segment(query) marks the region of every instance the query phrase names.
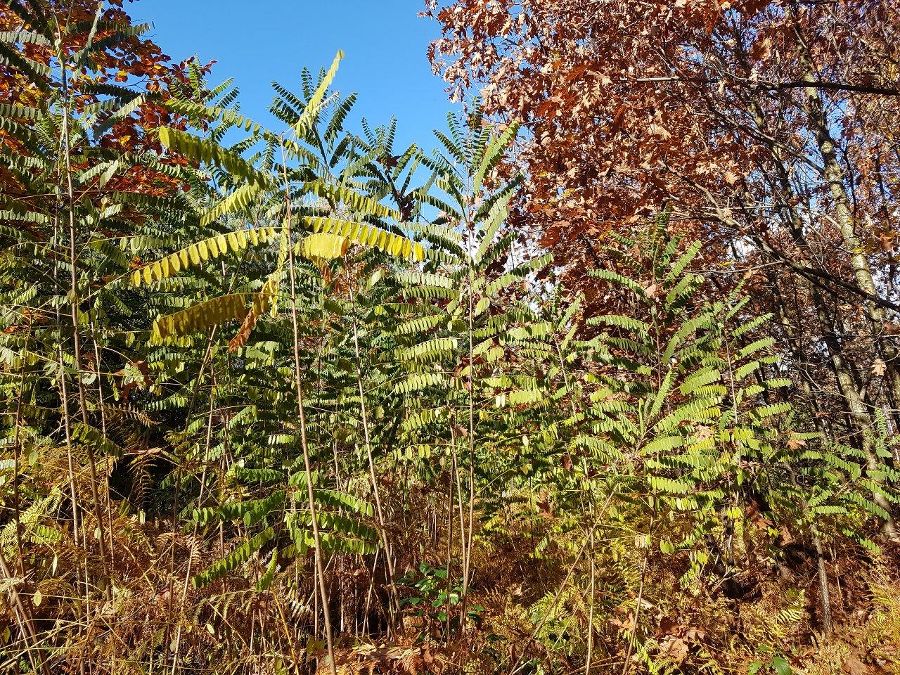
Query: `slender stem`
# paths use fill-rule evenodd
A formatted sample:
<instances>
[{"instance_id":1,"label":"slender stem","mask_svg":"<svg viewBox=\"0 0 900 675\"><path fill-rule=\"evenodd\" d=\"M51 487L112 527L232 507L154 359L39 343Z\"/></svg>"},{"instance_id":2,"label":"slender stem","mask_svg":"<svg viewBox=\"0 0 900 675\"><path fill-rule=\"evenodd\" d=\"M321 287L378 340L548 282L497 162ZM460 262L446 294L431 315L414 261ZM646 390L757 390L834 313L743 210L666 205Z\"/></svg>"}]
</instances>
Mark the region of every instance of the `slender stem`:
<instances>
[{"instance_id":1,"label":"slender stem","mask_svg":"<svg viewBox=\"0 0 900 675\"><path fill-rule=\"evenodd\" d=\"M210 366L211 387L205 439L203 469L201 477L199 494L197 504L202 507L203 500L208 457L212 439L213 419L216 396L216 380L214 367ZM182 613L186 602L192 568L193 556L189 555L184 578L179 608ZM183 622L179 619L174 642L174 652L171 673L175 675L181 639ZM191 546L195 543L199 525L199 521L195 521L191 541ZM170 597L174 595L170 589Z\"/></svg>"},{"instance_id":2,"label":"slender stem","mask_svg":"<svg viewBox=\"0 0 900 675\"><path fill-rule=\"evenodd\" d=\"M29 638L33 643L34 649L30 648L26 650L34 670L38 669L35 659L34 651L37 651L38 641L32 619L25 604L22 602L6 560L0 548L0 573L2 573L4 579L11 580L8 586L23 637L27 647ZM40 662L40 670L46 675L51 675L46 663L42 659Z\"/></svg>"},{"instance_id":3,"label":"slender stem","mask_svg":"<svg viewBox=\"0 0 900 675\"><path fill-rule=\"evenodd\" d=\"M359 347L358 328L354 294L352 311L353 323L353 335L356 364L356 372L357 386L360 399L360 411L364 437L365 449L367 454L370 477L376 509L380 534L385 554L388 586L389 590L392 612L399 614L399 600L394 582L394 567L380 495L380 491L376 474L370 436L366 403L366 397L363 385L361 366L362 361Z\"/></svg>"},{"instance_id":4,"label":"slender stem","mask_svg":"<svg viewBox=\"0 0 900 675\"><path fill-rule=\"evenodd\" d=\"M643 600L643 593L649 556L649 552L645 551L642 563L640 580L636 602L634 617L634 621L623 664L622 675L626 675L630 670L631 655L635 644L639 621L641 607ZM651 529L652 527L652 519L651 521Z\"/></svg>"},{"instance_id":5,"label":"slender stem","mask_svg":"<svg viewBox=\"0 0 900 675\"><path fill-rule=\"evenodd\" d=\"M454 460L450 472L448 472L448 497L449 495L446 557L446 592L445 621L445 634L448 641L450 636L450 598L452 579L451 573L452 553L453 526L454 516L453 512L454 506L454 474L456 465L454 452Z\"/></svg>"},{"instance_id":6,"label":"slender stem","mask_svg":"<svg viewBox=\"0 0 900 675\"><path fill-rule=\"evenodd\" d=\"M15 427L13 443L14 447L13 503L17 553L18 557L17 565L20 573L24 575L24 560L21 516L20 485L20 479L22 446L20 432L22 421L22 408L25 397L25 360L23 360L20 372L19 393L17 400L15 418ZM24 351L27 353L30 335L26 338Z\"/></svg>"},{"instance_id":7,"label":"slender stem","mask_svg":"<svg viewBox=\"0 0 900 675\"><path fill-rule=\"evenodd\" d=\"M585 675L590 675L593 651L594 615L595 579L594 533L592 529L589 535L590 575L589 608L587 646L587 650L585 666Z\"/></svg>"},{"instance_id":8,"label":"slender stem","mask_svg":"<svg viewBox=\"0 0 900 675\"><path fill-rule=\"evenodd\" d=\"M291 204L286 165L284 161L284 150L282 145L282 169L284 181L286 213L285 236L287 237L288 261L290 285L294 370L302 451L306 476L308 506L312 525L315 563L318 580L319 595L321 599L329 665L332 675L337 675L334 653L332 628L329 613L328 594L325 581L320 533L318 524L313 486L313 477L308 444L302 378L302 365L300 360L295 267L291 233Z\"/></svg>"},{"instance_id":9,"label":"slender stem","mask_svg":"<svg viewBox=\"0 0 900 675\"><path fill-rule=\"evenodd\" d=\"M65 170L68 222L68 261L70 268L70 287L69 291L70 313L72 326L76 389L78 399L81 421L84 425L88 425L89 421L83 381L81 375L82 356L79 323L80 304L78 280L77 231L75 220L75 196L71 158L71 142L69 124L70 109L69 104L68 68L62 46L62 38L60 34L58 55L60 66L63 98L62 123L62 147ZM99 531L99 542L101 559L105 567L107 561L104 526L98 495L96 464L92 446L86 443L91 482L91 492L94 513Z\"/></svg>"},{"instance_id":10,"label":"slender stem","mask_svg":"<svg viewBox=\"0 0 900 675\"><path fill-rule=\"evenodd\" d=\"M461 593L461 630L465 630L466 618L466 599L470 583L471 561L473 542L474 509L475 491L474 468L475 463L474 384L474 262L472 251L474 244L473 224L469 220L469 253L467 257L468 265L468 355L468 465L469 472L468 518L466 538L463 554L463 575Z\"/></svg>"},{"instance_id":11,"label":"slender stem","mask_svg":"<svg viewBox=\"0 0 900 675\"><path fill-rule=\"evenodd\" d=\"M831 606L827 572L823 550L822 542L817 528L813 525L811 528L817 559L817 567L821 607L822 611L822 625L823 631L827 637L832 633L833 625L831 610Z\"/></svg>"}]
</instances>

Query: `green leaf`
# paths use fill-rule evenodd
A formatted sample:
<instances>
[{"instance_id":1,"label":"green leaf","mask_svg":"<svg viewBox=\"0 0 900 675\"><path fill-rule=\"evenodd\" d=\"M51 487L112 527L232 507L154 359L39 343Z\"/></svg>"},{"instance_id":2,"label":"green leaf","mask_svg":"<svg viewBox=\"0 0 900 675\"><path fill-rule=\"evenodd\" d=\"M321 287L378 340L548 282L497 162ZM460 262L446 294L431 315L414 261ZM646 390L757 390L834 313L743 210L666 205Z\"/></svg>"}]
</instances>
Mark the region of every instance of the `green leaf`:
<instances>
[{"instance_id":1,"label":"green leaf","mask_svg":"<svg viewBox=\"0 0 900 675\"><path fill-rule=\"evenodd\" d=\"M231 320L243 321L248 312L247 303L250 298L247 294L240 293L221 296L199 303L177 313L158 317L153 325L151 335L151 343L160 344L171 338L181 337L191 333L205 330Z\"/></svg>"},{"instance_id":2,"label":"green leaf","mask_svg":"<svg viewBox=\"0 0 900 675\"><path fill-rule=\"evenodd\" d=\"M305 107L300 117L294 125L294 131L297 136L301 138L311 129L320 110L327 90L336 75L339 65L344 55L342 51L338 51L330 67L313 93Z\"/></svg>"},{"instance_id":3,"label":"green leaf","mask_svg":"<svg viewBox=\"0 0 900 675\"><path fill-rule=\"evenodd\" d=\"M276 180L272 175L256 169L252 164L238 155L223 148L212 139L202 139L185 132L167 127L161 127L158 132L160 141L166 148L202 164L210 164L226 170L234 176L264 188L272 188L277 186Z\"/></svg>"},{"instance_id":4,"label":"green leaf","mask_svg":"<svg viewBox=\"0 0 900 675\"><path fill-rule=\"evenodd\" d=\"M774 656L771 661L771 665L778 675L789 675L793 672L787 660L782 656Z\"/></svg>"},{"instance_id":5,"label":"green leaf","mask_svg":"<svg viewBox=\"0 0 900 675\"><path fill-rule=\"evenodd\" d=\"M240 230L198 241L157 261L148 264L133 271L131 277L132 286L148 285L155 281L160 281L209 259L243 251L249 245L263 245L274 239L275 229L271 227L263 227Z\"/></svg>"}]
</instances>

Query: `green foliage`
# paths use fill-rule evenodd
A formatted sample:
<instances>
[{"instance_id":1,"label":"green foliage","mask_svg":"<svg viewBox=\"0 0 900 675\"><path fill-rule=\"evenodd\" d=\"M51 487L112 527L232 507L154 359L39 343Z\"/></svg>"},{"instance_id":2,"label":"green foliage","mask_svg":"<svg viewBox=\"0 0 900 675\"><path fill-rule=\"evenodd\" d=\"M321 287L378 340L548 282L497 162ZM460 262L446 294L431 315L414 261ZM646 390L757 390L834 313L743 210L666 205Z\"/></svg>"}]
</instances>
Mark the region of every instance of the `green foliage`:
<instances>
[{"instance_id":1,"label":"green foliage","mask_svg":"<svg viewBox=\"0 0 900 675\"><path fill-rule=\"evenodd\" d=\"M135 668L177 669L181 638L196 645L184 662L213 668L229 643L287 654L306 642L315 653L325 611L373 637L415 617L422 642L468 640L467 622L493 626L485 653L500 672L515 672L520 665L582 667L590 643L607 658L662 669L669 663L654 623L683 610L659 592L666 574L666 595L706 599L749 568L747 547L770 547L776 536L820 537L830 545L858 544L876 555L879 526L898 502L891 420L880 414L870 438L837 441L810 432L770 332L772 316L757 316L742 282L719 292L699 271L700 245L670 236L665 213L634 240L609 236L606 268L592 271L594 302L559 285L551 258L509 220L521 181L503 166L519 127L486 122L477 104L468 116L450 116L437 153L395 147L396 121L355 135L344 127L356 99L330 90L341 55L317 76L304 70L298 92L276 84L272 112L284 127L272 131L240 114L229 82L212 88L194 63L163 101L173 116L157 133L164 152L129 153L96 141L119 120L129 119L150 94L112 88L87 110L75 112L46 68L5 46L0 56L41 94L34 106L0 105L4 168L18 192L0 195L0 497L4 513L0 550L21 575L37 620L37 647L21 619L23 653L36 653L55 669L72 670L94 658L86 626L131 612L127 628L105 622L102 645L135 645ZM795 590L776 611L780 640L807 615L804 593ZM40 17L28 15L35 30L0 36L0 44L43 44ZM131 187L124 178L145 170L149 189ZM321 605L313 585L320 575L332 597ZM781 673L775 650L757 663ZM697 639L691 659L710 664ZM71 57L89 68L88 49Z\"/></svg>"},{"instance_id":2,"label":"green foliage","mask_svg":"<svg viewBox=\"0 0 900 675\"><path fill-rule=\"evenodd\" d=\"M789 402L772 402L779 383L764 371L778 367L768 339L748 340L741 312L747 304L738 287L725 301L707 301L702 291L702 277L687 271L700 246L690 244L680 255L678 241L662 239L638 244L643 259L622 261L623 266L649 270L645 279L635 279L619 271L598 272L600 279L617 287L633 309L633 315L604 315L588 320L601 332L583 345L593 360L604 365L591 395L591 427L602 433L596 447L615 448L623 470L634 474L636 491L652 510L661 506L689 517L694 524L673 547L670 535L661 546L669 553L694 546L708 529L722 527L717 513L730 506L742 512L742 495L758 490L760 484L781 471L778 454L784 431L779 422L791 411ZM663 232L663 219L655 232ZM588 445L582 436L578 444Z\"/></svg>"},{"instance_id":3,"label":"green foliage","mask_svg":"<svg viewBox=\"0 0 900 675\"><path fill-rule=\"evenodd\" d=\"M186 247L155 262L146 265L132 273L131 280L133 286L149 285L156 281L161 281L183 271L187 272L193 266L197 266L210 260L233 253L239 253L245 250L248 245L265 245L276 237L275 228L267 228L251 228L219 235L195 242Z\"/></svg>"}]
</instances>

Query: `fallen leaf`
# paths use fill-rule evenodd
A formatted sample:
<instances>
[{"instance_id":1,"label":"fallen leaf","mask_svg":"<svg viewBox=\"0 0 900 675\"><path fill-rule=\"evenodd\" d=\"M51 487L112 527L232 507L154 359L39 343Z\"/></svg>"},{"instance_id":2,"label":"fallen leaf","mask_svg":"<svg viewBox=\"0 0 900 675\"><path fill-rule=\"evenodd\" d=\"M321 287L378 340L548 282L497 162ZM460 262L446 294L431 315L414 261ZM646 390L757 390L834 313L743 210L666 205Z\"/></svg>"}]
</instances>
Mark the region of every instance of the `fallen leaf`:
<instances>
[{"instance_id":1,"label":"fallen leaf","mask_svg":"<svg viewBox=\"0 0 900 675\"><path fill-rule=\"evenodd\" d=\"M842 669L845 673L849 673L851 675L867 675L870 671L868 667L854 655L846 657L842 665Z\"/></svg>"}]
</instances>

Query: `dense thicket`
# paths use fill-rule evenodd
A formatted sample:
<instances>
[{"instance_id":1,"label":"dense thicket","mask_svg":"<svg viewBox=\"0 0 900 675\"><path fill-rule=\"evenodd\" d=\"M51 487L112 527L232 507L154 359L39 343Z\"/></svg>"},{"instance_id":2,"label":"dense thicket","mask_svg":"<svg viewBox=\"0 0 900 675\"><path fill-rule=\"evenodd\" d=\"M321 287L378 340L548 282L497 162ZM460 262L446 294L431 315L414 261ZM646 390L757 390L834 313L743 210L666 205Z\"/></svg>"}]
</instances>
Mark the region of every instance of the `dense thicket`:
<instances>
[{"instance_id":1,"label":"dense thicket","mask_svg":"<svg viewBox=\"0 0 900 675\"><path fill-rule=\"evenodd\" d=\"M855 437L854 443L868 445L878 409L900 424L900 360L898 352L897 202L900 40L900 12L896 3L882 0L808 2L752 0L724 3L706 1L586 3L580 0L537 2L459 0L429 4L445 33L433 46L433 62L457 89L481 91L487 113L523 122L531 130L517 159L529 177L520 208L523 225L536 226L541 240L568 269L573 282L591 289L582 271L610 263L604 249L606 232L640 229L647 216L664 208L671 210L674 228L704 242L707 268L720 288L749 272L758 312L776 315L773 333L817 428L835 438ZM591 301L602 310L603 298Z\"/></svg>"},{"instance_id":2,"label":"dense thicket","mask_svg":"<svg viewBox=\"0 0 900 675\"><path fill-rule=\"evenodd\" d=\"M207 66L171 63L116 2L0 1L0 475L1 670L48 673L358 673L779 672L893 667L900 630L891 564L892 515L898 502L894 416L887 394L844 421L841 397L819 398L784 339L793 324L759 298L760 272L746 269L700 226L683 227L678 203L658 203L591 244L601 251L592 269L575 278L519 226L536 184L533 170L515 170L517 123L492 124L477 101L436 134L437 153L395 147L395 123L351 131L344 124L356 100L331 88L342 56L318 73L303 71L296 88L274 85L275 131L241 115L230 81L213 87ZM855 288L860 326L893 309ZM820 226L835 205L816 195L800 218ZM895 367L885 342L868 337L857 350L882 349L878 383ZM819 297L840 311L836 271ZM725 284L709 268L713 264L738 272Z\"/></svg>"}]
</instances>

